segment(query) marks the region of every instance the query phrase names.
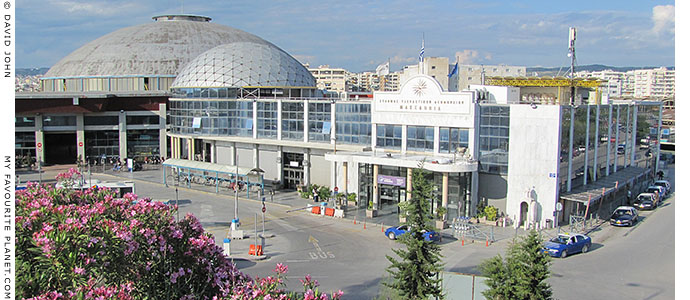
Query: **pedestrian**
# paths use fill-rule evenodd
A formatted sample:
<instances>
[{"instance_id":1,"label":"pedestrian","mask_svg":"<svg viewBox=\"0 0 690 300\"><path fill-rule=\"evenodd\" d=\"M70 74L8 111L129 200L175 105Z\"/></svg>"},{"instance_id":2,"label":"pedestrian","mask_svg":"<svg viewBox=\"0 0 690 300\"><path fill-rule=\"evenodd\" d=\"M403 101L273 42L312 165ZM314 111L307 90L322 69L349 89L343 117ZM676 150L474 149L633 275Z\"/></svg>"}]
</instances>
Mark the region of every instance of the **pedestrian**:
<instances>
[{"instance_id":1,"label":"pedestrian","mask_svg":"<svg viewBox=\"0 0 690 300\"><path fill-rule=\"evenodd\" d=\"M663 180L664 174L665 173L661 170L660 169L657 173L657 175L659 179L659 180Z\"/></svg>"},{"instance_id":2,"label":"pedestrian","mask_svg":"<svg viewBox=\"0 0 690 300\"><path fill-rule=\"evenodd\" d=\"M632 199L632 193L629 189L627 192L627 202L629 205Z\"/></svg>"},{"instance_id":3,"label":"pedestrian","mask_svg":"<svg viewBox=\"0 0 690 300\"><path fill-rule=\"evenodd\" d=\"M318 202L318 193L316 187L313 187L313 190L312 190L314 202Z\"/></svg>"}]
</instances>

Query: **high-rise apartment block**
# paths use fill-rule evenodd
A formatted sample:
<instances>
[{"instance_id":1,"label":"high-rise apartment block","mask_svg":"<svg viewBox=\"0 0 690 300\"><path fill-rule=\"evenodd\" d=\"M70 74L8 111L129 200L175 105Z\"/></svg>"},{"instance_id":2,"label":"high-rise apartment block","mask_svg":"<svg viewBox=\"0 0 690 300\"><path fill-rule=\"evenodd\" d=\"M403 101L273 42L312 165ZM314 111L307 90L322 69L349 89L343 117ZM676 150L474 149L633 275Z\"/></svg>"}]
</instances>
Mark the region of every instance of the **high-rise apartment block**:
<instances>
[{"instance_id":1,"label":"high-rise apartment block","mask_svg":"<svg viewBox=\"0 0 690 300\"><path fill-rule=\"evenodd\" d=\"M675 98L675 71L662 67L661 68L637 70L622 72L608 70L592 72L585 71L577 72L575 77L596 78L607 80L606 84L602 86L602 92L609 95L611 99L624 98L641 98L662 99Z\"/></svg>"},{"instance_id":2,"label":"high-rise apartment block","mask_svg":"<svg viewBox=\"0 0 690 300\"><path fill-rule=\"evenodd\" d=\"M308 64L304 65L311 73L316 80L317 84L317 88L322 89L329 91L336 92L343 92L347 91L347 79L349 72L342 68L332 68L328 65L321 65L317 68L310 68Z\"/></svg>"}]
</instances>

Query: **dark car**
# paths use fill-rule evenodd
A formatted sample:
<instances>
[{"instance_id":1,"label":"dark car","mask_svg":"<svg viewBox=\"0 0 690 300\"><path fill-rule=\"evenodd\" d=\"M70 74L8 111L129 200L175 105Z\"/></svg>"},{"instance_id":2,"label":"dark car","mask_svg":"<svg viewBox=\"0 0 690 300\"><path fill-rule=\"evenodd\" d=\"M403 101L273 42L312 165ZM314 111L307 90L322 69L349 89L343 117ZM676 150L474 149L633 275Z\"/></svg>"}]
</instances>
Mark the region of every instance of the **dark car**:
<instances>
[{"instance_id":1,"label":"dark car","mask_svg":"<svg viewBox=\"0 0 690 300\"><path fill-rule=\"evenodd\" d=\"M610 224L616 226L631 226L635 224L638 220L638 214L637 210L633 207L627 206L620 206L615 210L610 219Z\"/></svg>"},{"instance_id":2,"label":"dark car","mask_svg":"<svg viewBox=\"0 0 690 300\"><path fill-rule=\"evenodd\" d=\"M649 210L656 209L658 205L658 198L655 194L647 193L641 193L643 194L639 194L635 201L633 203L633 207L637 208L639 210L643 210L647 209Z\"/></svg>"},{"instance_id":3,"label":"dark car","mask_svg":"<svg viewBox=\"0 0 690 300\"><path fill-rule=\"evenodd\" d=\"M586 253L591 247L591 238L585 235L579 234L570 235L568 234L559 234L559 235L551 239L544 244L543 252L551 256L565 258L567 255L579 252Z\"/></svg>"},{"instance_id":4,"label":"dark car","mask_svg":"<svg viewBox=\"0 0 690 300\"><path fill-rule=\"evenodd\" d=\"M406 225L400 225L402 226L392 227L388 228L385 232L385 234L389 239L393 240L397 238L399 236L408 232L409 230L408 226ZM423 230L423 236L426 241L436 241L440 240L440 235L434 231L429 231Z\"/></svg>"}]
</instances>

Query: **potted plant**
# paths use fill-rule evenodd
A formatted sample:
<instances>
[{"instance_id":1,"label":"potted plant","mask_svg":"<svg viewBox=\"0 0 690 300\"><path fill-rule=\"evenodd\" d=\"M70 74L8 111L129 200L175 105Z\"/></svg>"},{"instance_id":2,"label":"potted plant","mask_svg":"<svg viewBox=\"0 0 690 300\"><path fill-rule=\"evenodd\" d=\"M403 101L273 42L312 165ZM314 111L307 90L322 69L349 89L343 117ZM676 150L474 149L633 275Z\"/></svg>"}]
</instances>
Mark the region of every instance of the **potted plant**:
<instances>
[{"instance_id":1,"label":"potted plant","mask_svg":"<svg viewBox=\"0 0 690 300\"><path fill-rule=\"evenodd\" d=\"M447 209L441 206L436 209L436 227L441 230L446 228L447 224L446 223L445 216L446 218Z\"/></svg>"},{"instance_id":2,"label":"potted plant","mask_svg":"<svg viewBox=\"0 0 690 300\"><path fill-rule=\"evenodd\" d=\"M370 200L368 204L368 206L366 212L366 216L369 218L373 218L377 216L377 210L374 209L374 205L372 200Z\"/></svg>"}]
</instances>

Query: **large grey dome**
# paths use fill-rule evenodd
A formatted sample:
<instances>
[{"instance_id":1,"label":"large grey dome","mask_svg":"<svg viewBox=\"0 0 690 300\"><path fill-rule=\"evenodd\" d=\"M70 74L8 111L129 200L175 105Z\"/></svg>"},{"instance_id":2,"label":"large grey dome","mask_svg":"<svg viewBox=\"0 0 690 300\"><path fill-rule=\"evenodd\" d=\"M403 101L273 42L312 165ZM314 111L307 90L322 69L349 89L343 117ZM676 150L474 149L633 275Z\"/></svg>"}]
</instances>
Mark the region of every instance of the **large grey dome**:
<instances>
[{"instance_id":1,"label":"large grey dome","mask_svg":"<svg viewBox=\"0 0 690 300\"><path fill-rule=\"evenodd\" d=\"M234 41L234 42L216 47L201 54L182 69L173 83L171 88L223 87L315 87L316 83L314 78L308 70L294 58L273 44L259 41Z\"/></svg>"},{"instance_id":2,"label":"large grey dome","mask_svg":"<svg viewBox=\"0 0 690 300\"><path fill-rule=\"evenodd\" d=\"M153 75L177 75L181 68L198 55L213 47L231 42L251 42L264 45L271 44L266 41L252 34L231 27L207 22L211 19L207 17L188 15L170 15L154 17L155 22L124 28L105 35L81 47L62 59L45 74L44 78L61 78L95 76L97 77L126 76L136 75L140 76Z\"/></svg>"}]
</instances>

